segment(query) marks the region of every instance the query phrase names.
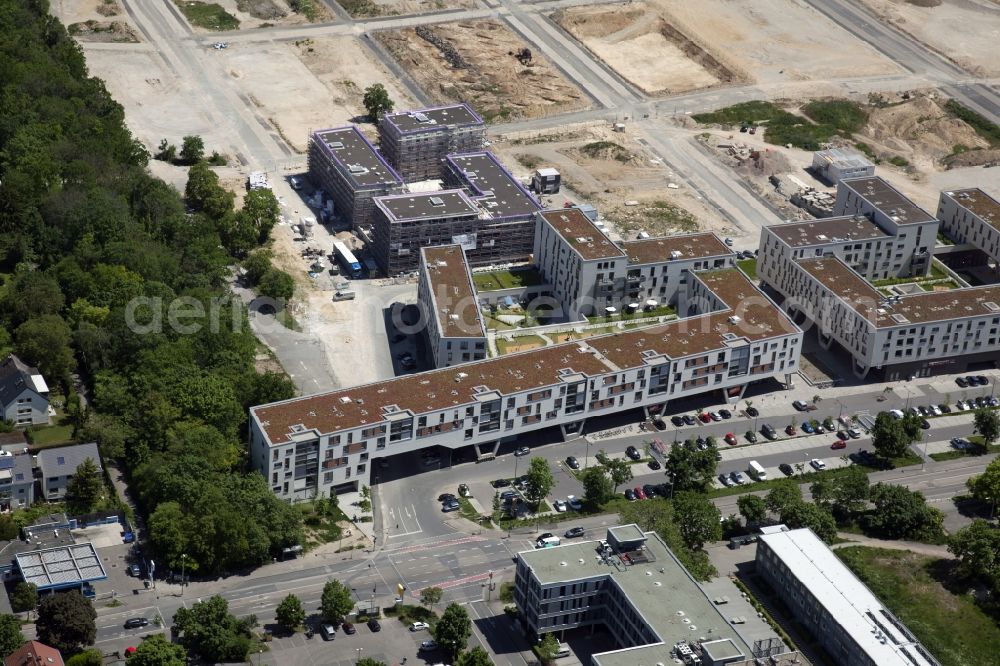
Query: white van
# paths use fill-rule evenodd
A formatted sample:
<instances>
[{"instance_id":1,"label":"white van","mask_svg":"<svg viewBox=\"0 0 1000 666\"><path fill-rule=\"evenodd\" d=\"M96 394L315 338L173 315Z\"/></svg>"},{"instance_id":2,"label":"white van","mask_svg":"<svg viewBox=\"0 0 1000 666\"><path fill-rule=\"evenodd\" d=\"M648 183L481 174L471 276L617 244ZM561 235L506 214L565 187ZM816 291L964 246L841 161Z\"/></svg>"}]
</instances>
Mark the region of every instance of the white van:
<instances>
[{"instance_id":1,"label":"white van","mask_svg":"<svg viewBox=\"0 0 1000 666\"><path fill-rule=\"evenodd\" d=\"M546 548L558 546L560 545L560 538L556 536L550 536L536 541L536 548Z\"/></svg>"},{"instance_id":2,"label":"white van","mask_svg":"<svg viewBox=\"0 0 1000 666\"><path fill-rule=\"evenodd\" d=\"M758 481L763 481L767 480L767 474L763 467L755 460L751 460L749 463L748 470L749 475Z\"/></svg>"}]
</instances>

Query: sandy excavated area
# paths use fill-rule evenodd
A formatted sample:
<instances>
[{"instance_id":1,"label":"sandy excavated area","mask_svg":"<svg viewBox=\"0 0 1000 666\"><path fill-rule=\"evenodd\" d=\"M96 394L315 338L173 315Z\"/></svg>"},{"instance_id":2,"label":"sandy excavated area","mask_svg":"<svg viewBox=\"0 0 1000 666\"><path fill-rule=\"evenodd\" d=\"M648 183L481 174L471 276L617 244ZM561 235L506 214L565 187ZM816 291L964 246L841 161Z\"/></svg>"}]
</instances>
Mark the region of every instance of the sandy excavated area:
<instances>
[{"instance_id":1,"label":"sandy excavated area","mask_svg":"<svg viewBox=\"0 0 1000 666\"><path fill-rule=\"evenodd\" d=\"M135 50L124 55L119 51L91 49L85 53L90 75L102 78L111 94L126 110L126 117L129 128L150 150L155 150L161 139L166 138L177 145L185 135L199 135L203 137L207 149L225 152L220 146L230 143L224 136L236 133L230 128L216 125L207 113L203 113L200 96L192 92L191 87L162 67L162 62L155 52Z\"/></svg>"},{"instance_id":2,"label":"sandy excavated area","mask_svg":"<svg viewBox=\"0 0 1000 666\"><path fill-rule=\"evenodd\" d=\"M374 82L383 83L399 108L413 103L382 65L371 59L369 51L355 38L346 36L302 41L297 44L280 42L245 44L235 43L220 53L226 71L243 94L298 152L306 151L310 131L346 124L366 113L362 102L363 90Z\"/></svg>"},{"instance_id":3,"label":"sandy excavated area","mask_svg":"<svg viewBox=\"0 0 1000 666\"><path fill-rule=\"evenodd\" d=\"M659 14L644 3L633 3L624 7L618 6L578 7L555 13L553 18L593 53L621 75L649 94L665 94L681 92L712 86L722 81L728 82L737 78L704 50L670 29Z\"/></svg>"},{"instance_id":4,"label":"sandy excavated area","mask_svg":"<svg viewBox=\"0 0 1000 666\"><path fill-rule=\"evenodd\" d=\"M730 0L649 0L650 7L659 7L666 21L735 72L745 73L754 81L761 84L795 81L817 81L834 78L866 77L901 72L896 65L869 46L858 40L800 0L756 0L749 2Z\"/></svg>"},{"instance_id":5,"label":"sandy excavated area","mask_svg":"<svg viewBox=\"0 0 1000 666\"><path fill-rule=\"evenodd\" d=\"M1000 4L987 0L945 0L935 7L923 7L898 0L860 0L882 19L973 73L978 75L995 76L1000 74Z\"/></svg>"},{"instance_id":6,"label":"sandy excavated area","mask_svg":"<svg viewBox=\"0 0 1000 666\"><path fill-rule=\"evenodd\" d=\"M439 24L433 26L376 32L375 36L435 103L463 101L470 103L487 121L508 121L549 115L588 108L590 100L537 51L531 65L523 65L511 54L531 45L524 42L500 21L485 20Z\"/></svg>"},{"instance_id":7,"label":"sandy excavated area","mask_svg":"<svg viewBox=\"0 0 1000 666\"><path fill-rule=\"evenodd\" d=\"M541 135L519 140L515 137L495 143L492 148L516 176L529 176L535 167L550 166L560 171L563 185L581 200L597 207L602 217L623 235L632 239L640 229L656 235L703 230L716 230L724 236L732 234L731 224L685 187L671 188L668 170L660 163L653 161L643 147L628 134L614 132L602 124L575 128L562 134ZM598 142L609 142L617 144L627 151L627 157L616 151L601 150L592 158L581 152L582 147ZM560 208L569 197L558 194L543 197L547 205ZM639 206L625 206L626 202L640 202ZM618 154L625 162L615 159Z\"/></svg>"},{"instance_id":8,"label":"sandy excavated area","mask_svg":"<svg viewBox=\"0 0 1000 666\"><path fill-rule=\"evenodd\" d=\"M292 26L310 23L307 17L292 11L286 0L247 0L246 8L250 9L254 5L257 9L256 14L238 9L238 0L202 0L208 2L214 2L238 19L240 23L239 28L241 30L257 28L266 23L275 26ZM330 20L334 18L321 2L316 2L317 22ZM203 28L191 26L197 32L213 32ZM224 37L224 33L213 33Z\"/></svg>"},{"instance_id":9,"label":"sandy excavated area","mask_svg":"<svg viewBox=\"0 0 1000 666\"><path fill-rule=\"evenodd\" d=\"M50 5L50 12L59 19L79 42L138 42L142 41L139 33L124 11L119 0L53 0Z\"/></svg>"}]
</instances>

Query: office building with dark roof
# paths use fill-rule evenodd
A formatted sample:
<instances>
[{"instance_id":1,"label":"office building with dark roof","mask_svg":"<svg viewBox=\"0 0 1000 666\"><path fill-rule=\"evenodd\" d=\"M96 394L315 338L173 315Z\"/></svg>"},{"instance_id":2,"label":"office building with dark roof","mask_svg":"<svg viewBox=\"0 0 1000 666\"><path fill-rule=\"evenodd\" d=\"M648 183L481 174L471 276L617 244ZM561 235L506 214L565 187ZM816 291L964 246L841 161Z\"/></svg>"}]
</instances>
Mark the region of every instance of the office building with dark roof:
<instances>
[{"instance_id":1,"label":"office building with dark roof","mask_svg":"<svg viewBox=\"0 0 1000 666\"><path fill-rule=\"evenodd\" d=\"M308 157L310 179L315 186L325 191L334 201L336 215L351 223L352 228L370 224L374 205L372 201L374 197L397 193L403 191L403 181L356 126L351 126L315 131L310 137Z\"/></svg>"},{"instance_id":2,"label":"office building with dark roof","mask_svg":"<svg viewBox=\"0 0 1000 666\"><path fill-rule=\"evenodd\" d=\"M669 401L716 390L736 401L750 383L777 378L788 385L797 370L803 332L739 270L729 269L689 274L677 309L688 316L669 322L403 376L384 381L253 407L250 411L250 462L265 478L277 496L294 502L368 481L372 460L433 447L468 450L473 457L494 455L499 443L539 429L557 427L565 433L578 433L587 419L633 408L662 410ZM459 288L457 276L447 278L448 286Z\"/></svg>"},{"instance_id":3,"label":"office building with dark roof","mask_svg":"<svg viewBox=\"0 0 1000 666\"><path fill-rule=\"evenodd\" d=\"M386 160L404 180L408 182L438 179L442 177L443 162L447 154L473 152L482 150L485 137L485 122L469 105L462 103L384 114L379 121L379 147Z\"/></svg>"}]
</instances>

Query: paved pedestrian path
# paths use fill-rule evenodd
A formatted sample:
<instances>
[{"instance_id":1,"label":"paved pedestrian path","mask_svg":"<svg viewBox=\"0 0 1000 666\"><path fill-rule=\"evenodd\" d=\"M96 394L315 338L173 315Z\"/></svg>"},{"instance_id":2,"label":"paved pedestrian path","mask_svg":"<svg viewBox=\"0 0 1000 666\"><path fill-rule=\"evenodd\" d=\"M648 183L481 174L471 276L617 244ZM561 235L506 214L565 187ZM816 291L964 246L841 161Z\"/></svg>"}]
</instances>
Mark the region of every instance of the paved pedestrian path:
<instances>
[{"instance_id":1,"label":"paved pedestrian path","mask_svg":"<svg viewBox=\"0 0 1000 666\"><path fill-rule=\"evenodd\" d=\"M843 532L838 532L836 536L849 541L832 545L833 550L854 546L864 546L882 548L894 550L904 550L939 558L954 559L954 555L948 551L947 547L943 545L928 544L917 542L897 540L889 540L879 539L858 534Z\"/></svg>"}]
</instances>

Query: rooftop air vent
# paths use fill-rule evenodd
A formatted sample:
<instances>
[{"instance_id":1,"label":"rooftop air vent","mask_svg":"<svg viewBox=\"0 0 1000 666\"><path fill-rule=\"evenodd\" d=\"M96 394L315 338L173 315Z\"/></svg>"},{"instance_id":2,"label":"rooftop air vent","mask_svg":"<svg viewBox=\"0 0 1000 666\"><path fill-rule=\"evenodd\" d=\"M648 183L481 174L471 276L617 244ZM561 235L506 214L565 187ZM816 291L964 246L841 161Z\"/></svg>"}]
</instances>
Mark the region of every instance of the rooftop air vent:
<instances>
[{"instance_id":1,"label":"rooftop air vent","mask_svg":"<svg viewBox=\"0 0 1000 666\"><path fill-rule=\"evenodd\" d=\"M444 206L444 202L443 198L437 196L433 196L429 198L431 205L441 207L439 206Z\"/></svg>"},{"instance_id":2,"label":"rooftop air vent","mask_svg":"<svg viewBox=\"0 0 1000 666\"><path fill-rule=\"evenodd\" d=\"M991 301L989 302L985 302L984 305L987 309L993 312L1000 312L1000 306L996 303Z\"/></svg>"},{"instance_id":3,"label":"rooftop air vent","mask_svg":"<svg viewBox=\"0 0 1000 666\"><path fill-rule=\"evenodd\" d=\"M903 315L898 313L895 313L890 316L897 323L902 324L906 324L911 322Z\"/></svg>"},{"instance_id":4,"label":"rooftop air vent","mask_svg":"<svg viewBox=\"0 0 1000 666\"><path fill-rule=\"evenodd\" d=\"M344 146L343 142L339 141L335 141L328 144L331 149L335 150L339 150L344 148Z\"/></svg>"},{"instance_id":5,"label":"rooftop air vent","mask_svg":"<svg viewBox=\"0 0 1000 666\"><path fill-rule=\"evenodd\" d=\"M348 396L344 395L346 396L341 396L339 400L341 404L348 404L352 402L352 399Z\"/></svg>"}]
</instances>

